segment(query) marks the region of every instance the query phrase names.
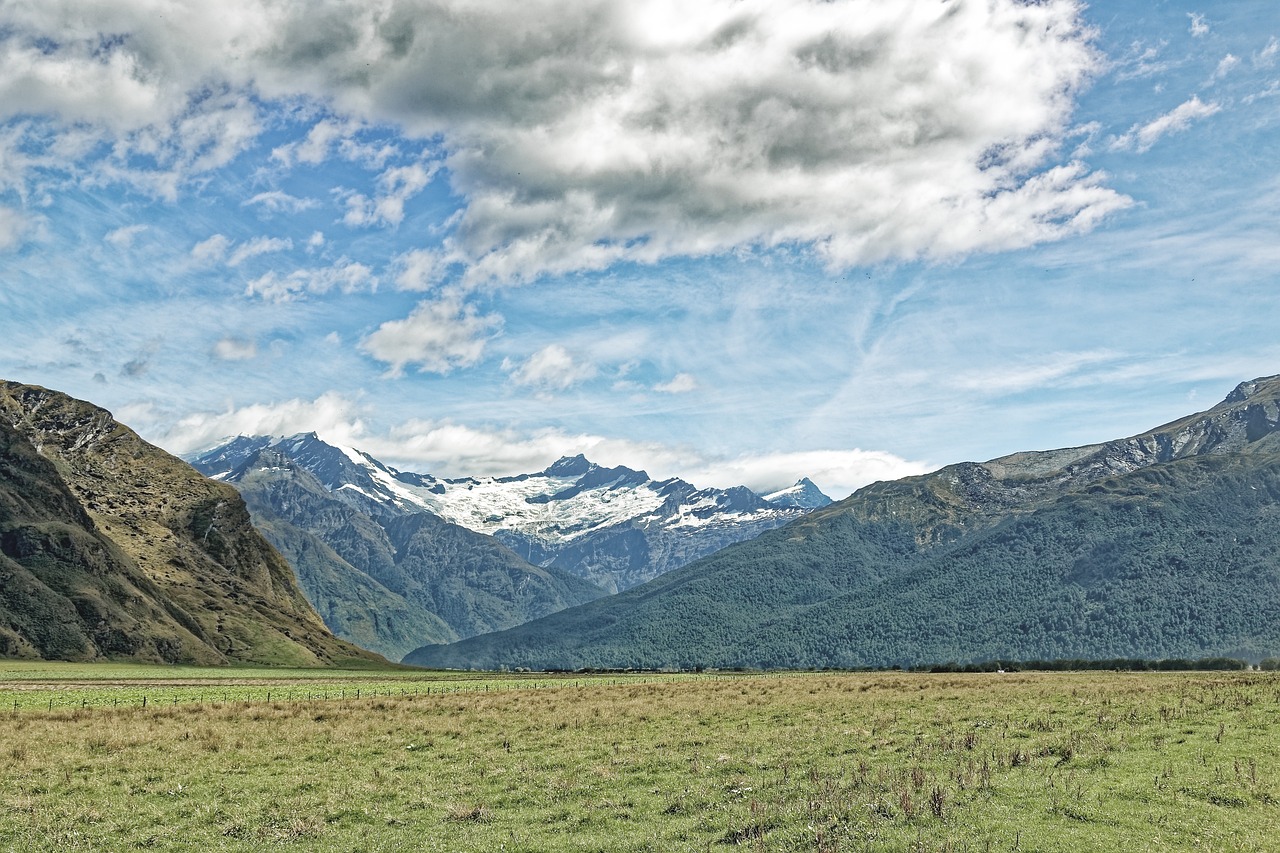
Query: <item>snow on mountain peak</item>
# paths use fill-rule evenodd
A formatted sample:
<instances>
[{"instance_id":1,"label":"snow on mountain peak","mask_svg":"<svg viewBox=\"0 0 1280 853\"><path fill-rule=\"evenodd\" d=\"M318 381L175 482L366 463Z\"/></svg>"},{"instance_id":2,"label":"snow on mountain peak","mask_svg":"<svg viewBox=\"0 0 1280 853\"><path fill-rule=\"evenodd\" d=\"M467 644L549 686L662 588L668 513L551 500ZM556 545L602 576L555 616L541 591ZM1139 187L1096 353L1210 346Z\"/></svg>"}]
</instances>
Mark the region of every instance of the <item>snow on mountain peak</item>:
<instances>
[{"instance_id":1,"label":"snow on mountain peak","mask_svg":"<svg viewBox=\"0 0 1280 853\"><path fill-rule=\"evenodd\" d=\"M311 432L285 437L240 437L190 460L204 474L237 481L261 451L270 448L310 472L336 496L371 515L426 511L476 532L497 536L533 562L551 563L576 550L580 561L623 560L627 565L600 576L593 564L580 572L597 583L620 588L639 582L732 542L785 523L830 500L806 479L765 499L745 487L700 489L678 478L654 482L647 473L622 466L607 468L591 462L583 455L563 457L541 472L516 476L446 479L392 469L359 449L328 444ZM600 557L602 539L617 539L623 555ZM698 537L700 545L676 545L669 537Z\"/></svg>"}]
</instances>

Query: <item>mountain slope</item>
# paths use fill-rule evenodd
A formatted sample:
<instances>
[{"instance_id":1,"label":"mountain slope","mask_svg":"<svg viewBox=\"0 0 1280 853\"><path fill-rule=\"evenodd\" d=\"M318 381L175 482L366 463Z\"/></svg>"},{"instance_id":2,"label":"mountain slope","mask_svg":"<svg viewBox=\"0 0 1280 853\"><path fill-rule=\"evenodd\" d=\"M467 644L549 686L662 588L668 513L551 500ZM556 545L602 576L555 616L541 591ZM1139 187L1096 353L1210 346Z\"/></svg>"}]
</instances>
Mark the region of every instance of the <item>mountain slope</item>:
<instances>
[{"instance_id":1,"label":"mountain slope","mask_svg":"<svg viewBox=\"0 0 1280 853\"><path fill-rule=\"evenodd\" d=\"M509 627L604 595L603 590L565 572L530 565L498 541L450 523L416 507L371 500L365 487L328 489L317 476L278 444L253 449L222 476L242 493L262 533L291 561L309 598L334 633L396 659L425 642L442 642ZM344 468L341 452L331 448L325 458L303 455L314 468L334 473L336 483L353 477ZM312 455L324 449L308 443Z\"/></svg>"},{"instance_id":2,"label":"mountain slope","mask_svg":"<svg viewBox=\"0 0 1280 853\"><path fill-rule=\"evenodd\" d=\"M307 665L376 657L330 635L302 594L287 563L254 530L243 502L232 487L207 480L181 461L146 443L102 409L48 389L2 381L0 389L0 568L5 577L0 599L0 634L4 654L74 659L117 658L207 664L234 662Z\"/></svg>"},{"instance_id":3,"label":"mountain slope","mask_svg":"<svg viewBox=\"0 0 1280 853\"><path fill-rule=\"evenodd\" d=\"M1130 438L1081 448L1016 454L988 462L949 466L929 475L874 484L781 530L765 534L621 595L498 634L417 650L405 659L418 665L482 667L853 666L992 659L1145 657L1239 655L1256 659L1280 651L1280 432L1280 377L1243 383L1217 407Z\"/></svg>"}]
</instances>

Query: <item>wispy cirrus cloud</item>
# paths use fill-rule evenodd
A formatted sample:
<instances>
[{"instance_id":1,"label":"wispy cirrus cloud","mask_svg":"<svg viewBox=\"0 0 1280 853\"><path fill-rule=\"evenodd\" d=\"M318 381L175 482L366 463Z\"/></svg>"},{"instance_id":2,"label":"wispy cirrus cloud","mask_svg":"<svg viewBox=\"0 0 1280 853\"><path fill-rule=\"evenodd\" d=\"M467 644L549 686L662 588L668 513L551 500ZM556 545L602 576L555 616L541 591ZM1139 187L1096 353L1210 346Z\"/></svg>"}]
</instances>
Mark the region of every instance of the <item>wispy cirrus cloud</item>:
<instances>
[{"instance_id":1,"label":"wispy cirrus cloud","mask_svg":"<svg viewBox=\"0 0 1280 853\"><path fill-rule=\"evenodd\" d=\"M1139 153L1143 153L1149 150L1164 136L1186 130L1193 122L1217 114L1222 108L1218 102L1203 103L1198 96L1193 96L1172 110L1145 124L1135 124L1124 134L1114 139L1110 146L1112 150L1133 150Z\"/></svg>"},{"instance_id":2,"label":"wispy cirrus cloud","mask_svg":"<svg viewBox=\"0 0 1280 853\"><path fill-rule=\"evenodd\" d=\"M226 361L247 361L256 358L258 354L257 345L254 341L238 337L228 337L218 340L214 346L213 353L216 358Z\"/></svg>"},{"instance_id":3,"label":"wispy cirrus cloud","mask_svg":"<svg viewBox=\"0 0 1280 853\"><path fill-rule=\"evenodd\" d=\"M118 249L128 249L132 246L137 236L145 232L149 226L141 224L137 224L113 229L104 236L104 241Z\"/></svg>"},{"instance_id":4,"label":"wispy cirrus cloud","mask_svg":"<svg viewBox=\"0 0 1280 853\"><path fill-rule=\"evenodd\" d=\"M242 203L245 207L257 207L270 213L297 213L317 207L319 203L315 199L299 198L279 190L273 190L256 194Z\"/></svg>"},{"instance_id":5,"label":"wispy cirrus cloud","mask_svg":"<svg viewBox=\"0 0 1280 853\"><path fill-rule=\"evenodd\" d=\"M226 260L227 265L231 267L237 267L252 258L266 254L280 252L292 249L293 244L291 239L260 236L251 239L237 246L231 251Z\"/></svg>"}]
</instances>

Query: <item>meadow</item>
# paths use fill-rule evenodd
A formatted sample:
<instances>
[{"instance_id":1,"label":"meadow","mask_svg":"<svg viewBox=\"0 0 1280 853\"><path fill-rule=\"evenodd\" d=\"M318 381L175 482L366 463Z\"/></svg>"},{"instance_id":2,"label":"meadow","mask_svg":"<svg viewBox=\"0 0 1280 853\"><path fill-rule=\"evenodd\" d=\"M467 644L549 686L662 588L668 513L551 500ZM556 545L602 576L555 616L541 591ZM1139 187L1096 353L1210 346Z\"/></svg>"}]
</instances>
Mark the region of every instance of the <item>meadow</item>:
<instances>
[{"instance_id":1,"label":"meadow","mask_svg":"<svg viewBox=\"0 0 1280 853\"><path fill-rule=\"evenodd\" d=\"M1275 673L851 673L516 676L386 670L345 671L222 670L0 663L0 850L171 850L712 851L736 846L765 851L857 851L1276 850L1280 837L1280 680Z\"/></svg>"}]
</instances>

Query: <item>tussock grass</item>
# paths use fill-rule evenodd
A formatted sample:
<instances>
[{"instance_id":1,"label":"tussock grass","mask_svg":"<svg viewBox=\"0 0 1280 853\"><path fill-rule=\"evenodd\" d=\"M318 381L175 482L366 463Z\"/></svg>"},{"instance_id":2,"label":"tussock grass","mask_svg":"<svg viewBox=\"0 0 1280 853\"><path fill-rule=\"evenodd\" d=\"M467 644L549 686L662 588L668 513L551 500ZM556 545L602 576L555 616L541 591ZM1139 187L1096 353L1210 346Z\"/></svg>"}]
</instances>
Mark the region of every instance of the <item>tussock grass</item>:
<instances>
[{"instance_id":1,"label":"tussock grass","mask_svg":"<svg viewBox=\"0 0 1280 853\"><path fill-rule=\"evenodd\" d=\"M951 674L806 674L636 683L618 679L572 680L560 688L288 701L219 702L1 712L3 773L0 789L0 850L165 849L703 851L735 848L780 851L1274 850L1280 821L1280 680L1270 674Z\"/></svg>"}]
</instances>

